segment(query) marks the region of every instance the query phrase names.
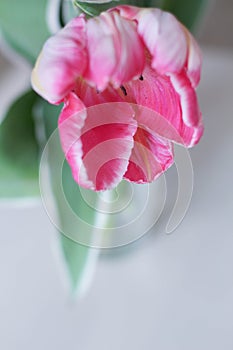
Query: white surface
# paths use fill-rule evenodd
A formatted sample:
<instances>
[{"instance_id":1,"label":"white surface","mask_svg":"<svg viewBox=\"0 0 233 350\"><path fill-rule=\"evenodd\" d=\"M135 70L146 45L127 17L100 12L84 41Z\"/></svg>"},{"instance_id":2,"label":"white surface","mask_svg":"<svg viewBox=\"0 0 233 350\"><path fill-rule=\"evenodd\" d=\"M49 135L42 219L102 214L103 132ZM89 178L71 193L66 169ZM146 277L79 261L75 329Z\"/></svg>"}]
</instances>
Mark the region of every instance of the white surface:
<instances>
[{"instance_id":1,"label":"white surface","mask_svg":"<svg viewBox=\"0 0 233 350\"><path fill-rule=\"evenodd\" d=\"M199 92L205 123L205 134L200 144L191 151L194 169L195 181L194 194L190 208L183 222L171 236L163 233L167 218L166 212L154 230L134 245L111 253L106 252L98 265L92 287L86 297L76 303L71 300L62 286L53 252L53 243L54 230L41 206L18 208L1 205L0 262L0 348L5 350L62 350L66 349L95 350L129 350L155 349L162 350L233 350L233 192L232 182L233 166L232 162L233 98L233 53L211 51L205 51L205 58L202 82Z\"/></svg>"}]
</instances>

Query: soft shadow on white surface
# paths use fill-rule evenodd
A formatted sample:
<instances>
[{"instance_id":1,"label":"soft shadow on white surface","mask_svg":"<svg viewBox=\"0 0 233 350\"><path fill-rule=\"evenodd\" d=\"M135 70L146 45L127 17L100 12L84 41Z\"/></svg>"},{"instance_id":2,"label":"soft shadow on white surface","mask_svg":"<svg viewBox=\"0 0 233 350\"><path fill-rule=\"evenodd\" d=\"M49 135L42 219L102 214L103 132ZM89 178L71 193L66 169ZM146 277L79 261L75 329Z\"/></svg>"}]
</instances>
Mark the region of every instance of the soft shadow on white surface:
<instances>
[{"instance_id":1,"label":"soft shadow on white surface","mask_svg":"<svg viewBox=\"0 0 233 350\"><path fill-rule=\"evenodd\" d=\"M93 284L87 295L76 303L69 297L62 285L53 251L54 230L41 205L21 208L0 205L1 228L0 239L0 348L10 350L72 349L91 350L95 349L108 350L130 349L187 350L232 350L233 346L233 225L232 216L233 208L232 165L233 95L233 52L205 50L202 82L199 90L200 102L204 116L205 134L199 145L191 151L195 180L194 192L190 208L183 222L172 235L163 234L167 218L165 214L161 219L161 224L130 249L118 250L119 255L106 252L99 262Z\"/></svg>"}]
</instances>

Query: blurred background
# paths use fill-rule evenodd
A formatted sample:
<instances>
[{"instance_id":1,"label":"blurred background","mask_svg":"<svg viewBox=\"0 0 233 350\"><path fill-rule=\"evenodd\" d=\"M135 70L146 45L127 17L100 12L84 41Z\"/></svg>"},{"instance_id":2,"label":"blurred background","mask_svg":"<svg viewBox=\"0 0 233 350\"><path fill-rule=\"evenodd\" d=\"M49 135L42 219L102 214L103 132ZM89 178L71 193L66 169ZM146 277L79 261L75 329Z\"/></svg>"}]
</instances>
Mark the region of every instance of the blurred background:
<instances>
[{"instance_id":1,"label":"blurred background","mask_svg":"<svg viewBox=\"0 0 233 350\"><path fill-rule=\"evenodd\" d=\"M232 19L233 9L233 0L211 0L207 6L207 11L204 15L202 19L199 27L197 30L197 36L200 42L204 45L221 47L225 47L233 49L233 23Z\"/></svg>"},{"instance_id":2,"label":"blurred background","mask_svg":"<svg viewBox=\"0 0 233 350\"><path fill-rule=\"evenodd\" d=\"M25 202L19 201L0 203L0 348L8 350L65 350L92 350L147 349L170 350L233 350L233 224L232 220L233 200L232 174L233 88L233 0L214 0L209 2L207 10L200 20L196 33L203 50L204 61L202 81L198 92L205 125L205 135L199 145L190 152L193 164L195 180L193 196L189 211L178 229L170 235L165 234L165 226L175 201L177 176L174 167L167 175L168 196L164 212L155 227L142 239L127 247L103 251L88 287L81 297L76 300L69 292L67 274L60 260L55 231L40 201ZM0 86L1 116L16 96L28 86L30 67L18 57L16 61L4 48L0 50Z\"/></svg>"}]
</instances>

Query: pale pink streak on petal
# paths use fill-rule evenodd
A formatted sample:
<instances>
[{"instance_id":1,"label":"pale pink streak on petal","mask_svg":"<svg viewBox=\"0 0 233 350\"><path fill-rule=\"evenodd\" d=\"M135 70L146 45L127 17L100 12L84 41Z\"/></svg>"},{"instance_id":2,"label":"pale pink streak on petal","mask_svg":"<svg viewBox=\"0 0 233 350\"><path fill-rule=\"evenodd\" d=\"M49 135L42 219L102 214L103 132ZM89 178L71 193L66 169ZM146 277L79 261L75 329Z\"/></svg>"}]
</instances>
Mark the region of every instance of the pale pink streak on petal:
<instances>
[{"instance_id":1,"label":"pale pink streak on petal","mask_svg":"<svg viewBox=\"0 0 233 350\"><path fill-rule=\"evenodd\" d=\"M74 87L76 78L82 75L86 68L87 62L86 44L85 21L83 15L72 20L61 30L55 35L47 40L37 61L34 69L32 73L32 85L36 92L37 92L51 103L60 103L64 98L72 89Z\"/></svg>"}]
</instances>

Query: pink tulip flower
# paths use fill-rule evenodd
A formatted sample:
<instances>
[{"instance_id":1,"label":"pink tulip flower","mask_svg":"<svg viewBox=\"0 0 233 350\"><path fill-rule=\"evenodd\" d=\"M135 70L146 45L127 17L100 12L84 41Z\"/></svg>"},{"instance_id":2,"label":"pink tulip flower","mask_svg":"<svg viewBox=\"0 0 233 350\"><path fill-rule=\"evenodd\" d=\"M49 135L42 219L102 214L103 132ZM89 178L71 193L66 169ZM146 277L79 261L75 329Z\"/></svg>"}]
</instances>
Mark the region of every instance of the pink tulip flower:
<instances>
[{"instance_id":1,"label":"pink tulip flower","mask_svg":"<svg viewBox=\"0 0 233 350\"><path fill-rule=\"evenodd\" d=\"M32 86L39 94L53 104L65 103L59 118L59 129L62 147L75 179L79 185L94 190L104 190L114 188L123 178L138 183L146 183L154 180L173 164L173 140L189 148L198 142L203 132L202 122L195 89L200 81L201 55L197 43L187 29L171 14L158 9L140 8L129 6L119 6L88 20L82 15L72 20L61 30L46 42L38 59L32 74Z\"/></svg>"}]
</instances>

